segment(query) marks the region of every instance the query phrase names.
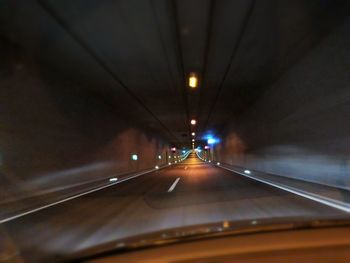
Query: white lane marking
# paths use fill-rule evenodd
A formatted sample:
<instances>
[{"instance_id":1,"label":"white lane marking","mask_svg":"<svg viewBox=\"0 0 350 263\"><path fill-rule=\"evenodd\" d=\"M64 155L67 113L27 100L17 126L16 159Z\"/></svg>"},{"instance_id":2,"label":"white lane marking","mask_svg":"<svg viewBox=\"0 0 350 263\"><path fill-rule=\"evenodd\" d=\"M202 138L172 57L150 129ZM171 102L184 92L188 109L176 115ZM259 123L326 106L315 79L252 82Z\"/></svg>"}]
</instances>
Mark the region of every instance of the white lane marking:
<instances>
[{"instance_id":1,"label":"white lane marking","mask_svg":"<svg viewBox=\"0 0 350 263\"><path fill-rule=\"evenodd\" d=\"M76 183L58 187L55 187L48 190L39 191L29 196L23 196L16 198L11 198L10 200L6 201L0 201L0 204L6 204L6 203L19 201L25 199L29 197L29 198L56 192L62 190L64 190L78 186L80 186L96 182L104 182L107 180L112 181L109 179L113 179L109 176L107 177L101 178L99 179L87 180L81 183Z\"/></svg>"},{"instance_id":2,"label":"white lane marking","mask_svg":"<svg viewBox=\"0 0 350 263\"><path fill-rule=\"evenodd\" d=\"M172 192L175 188L180 179L180 177L178 177L171 186L168 190L168 192Z\"/></svg>"},{"instance_id":3,"label":"white lane marking","mask_svg":"<svg viewBox=\"0 0 350 263\"><path fill-rule=\"evenodd\" d=\"M311 193L292 187L274 183L265 180L259 179L237 171L221 166L220 167L229 171L234 172L249 178L269 185L283 190L303 197L323 204L340 210L345 212L350 213L350 209L345 203L332 199L315 194Z\"/></svg>"},{"instance_id":4,"label":"white lane marking","mask_svg":"<svg viewBox=\"0 0 350 263\"><path fill-rule=\"evenodd\" d=\"M103 189L120 183L140 176L149 173L156 171L158 169L153 169L138 173L130 177L125 178L115 182L96 188L93 189L86 192L80 193L80 194L69 197L62 200L57 201L50 204L39 207L35 209L31 210L3 219L0 220L0 224L2 224L13 220L38 211L66 202L77 198L86 195Z\"/></svg>"}]
</instances>

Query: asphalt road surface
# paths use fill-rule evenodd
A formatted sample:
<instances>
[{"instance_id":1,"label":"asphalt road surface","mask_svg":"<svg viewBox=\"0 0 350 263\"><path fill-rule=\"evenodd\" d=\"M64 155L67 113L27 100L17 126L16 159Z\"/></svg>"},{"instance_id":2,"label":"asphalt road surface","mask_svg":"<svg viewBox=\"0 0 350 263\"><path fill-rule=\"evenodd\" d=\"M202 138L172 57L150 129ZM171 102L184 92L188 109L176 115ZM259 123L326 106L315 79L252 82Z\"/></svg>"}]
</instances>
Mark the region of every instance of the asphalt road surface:
<instances>
[{"instance_id":1,"label":"asphalt road surface","mask_svg":"<svg viewBox=\"0 0 350 263\"><path fill-rule=\"evenodd\" d=\"M241 175L202 162L192 153L187 160L179 164L144 175L58 205L33 213L3 224L3 226L13 241L19 248L24 258L30 262L53 262L61 256L102 243L131 236L169 228L216 222L224 220L252 220L268 218L289 217L297 217L308 218L343 215L342 212L318 203L258 182L248 179Z\"/></svg>"}]
</instances>

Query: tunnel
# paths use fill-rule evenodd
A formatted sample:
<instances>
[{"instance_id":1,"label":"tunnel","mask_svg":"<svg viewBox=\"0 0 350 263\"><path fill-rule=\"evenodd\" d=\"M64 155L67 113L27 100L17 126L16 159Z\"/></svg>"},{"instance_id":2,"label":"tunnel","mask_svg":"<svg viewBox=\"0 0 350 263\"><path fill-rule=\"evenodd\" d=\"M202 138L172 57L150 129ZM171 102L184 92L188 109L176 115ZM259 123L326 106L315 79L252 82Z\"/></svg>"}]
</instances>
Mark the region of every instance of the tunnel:
<instances>
[{"instance_id":1,"label":"tunnel","mask_svg":"<svg viewBox=\"0 0 350 263\"><path fill-rule=\"evenodd\" d=\"M0 3L0 229L11 246L18 248L29 262L48 261L47 255L59 255L71 252L70 246L80 249L121 237L166 228L223 220L288 216L323 217L321 205L328 214L350 213L350 165L350 85L350 2L343 0L266 0L131 0L99 1L7 0ZM235 211L241 211L250 198L260 198L266 206L257 207L254 212L237 212L234 216L216 213L215 203L241 200ZM303 201L269 201L269 195L283 196L287 194L302 193L310 203L298 206ZM74 209L58 207L71 205L84 219L76 215L65 221L59 217ZM169 199L170 192L175 192L187 179L188 185L184 185L176 200ZM95 213L100 215L99 228L93 228ZM219 171L227 177L241 176L232 182L219 176ZM107 235L113 225L122 224L124 231L114 227L113 234ZM39 233L38 241L28 242L28 237ZM245 180L257 180L250 189ZM85 228L74 227L83 219ZM147 217L152 208L159 214ZM119 212L134 210L124 217ZM104 200L100 203L92 200L94 196ZM113 200L114 191L120 199Z\"/></svg>"}]
</instances>

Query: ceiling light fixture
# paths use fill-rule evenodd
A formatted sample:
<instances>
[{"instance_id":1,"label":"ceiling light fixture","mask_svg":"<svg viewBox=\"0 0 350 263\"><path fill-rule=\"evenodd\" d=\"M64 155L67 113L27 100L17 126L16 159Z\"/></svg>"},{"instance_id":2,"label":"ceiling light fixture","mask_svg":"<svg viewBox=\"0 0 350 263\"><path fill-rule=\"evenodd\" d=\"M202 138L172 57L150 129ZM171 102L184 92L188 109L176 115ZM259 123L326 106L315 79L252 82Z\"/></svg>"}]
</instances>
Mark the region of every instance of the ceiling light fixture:
<instances>
[{"instance_id":1,"label":"ceiling light fixture","mask_svg":"<svg viewBox=\"0 0 350 263\"><path fill-rule=\"evenodd\" d=\"M189 74L189 85L191 88L195 88L198 87L198 78L196 74L197 73L193 73L193 72Z\"/></svg>"}]
</instances>

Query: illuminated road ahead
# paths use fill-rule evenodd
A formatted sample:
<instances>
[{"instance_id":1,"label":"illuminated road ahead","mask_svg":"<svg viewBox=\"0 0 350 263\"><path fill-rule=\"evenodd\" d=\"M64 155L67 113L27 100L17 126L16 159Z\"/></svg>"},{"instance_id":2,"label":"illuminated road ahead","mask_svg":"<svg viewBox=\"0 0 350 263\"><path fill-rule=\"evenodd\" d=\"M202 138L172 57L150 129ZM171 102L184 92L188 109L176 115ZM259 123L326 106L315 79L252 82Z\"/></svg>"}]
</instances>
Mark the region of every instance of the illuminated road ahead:
<instances>
[{"instance_id":1,"label":"illuminated road ahead","mask_svg":"<svg viewBox=\"0 0 350 263\"><path fill-rule=\"evenodd\" d=\"M303 198L248 179L242 176L202 162L192 153L184 162L113 186L105 189L17 219L4 224L15 243L19 245L26 259L34 262L48 260L47 256L60 255L105 242L126 237L168 228L228 220L235 220L286 217L313 217L322 218L323 215L331 213L335 216L340 216L341 212Z\"/></svg>"}]
</instances>

